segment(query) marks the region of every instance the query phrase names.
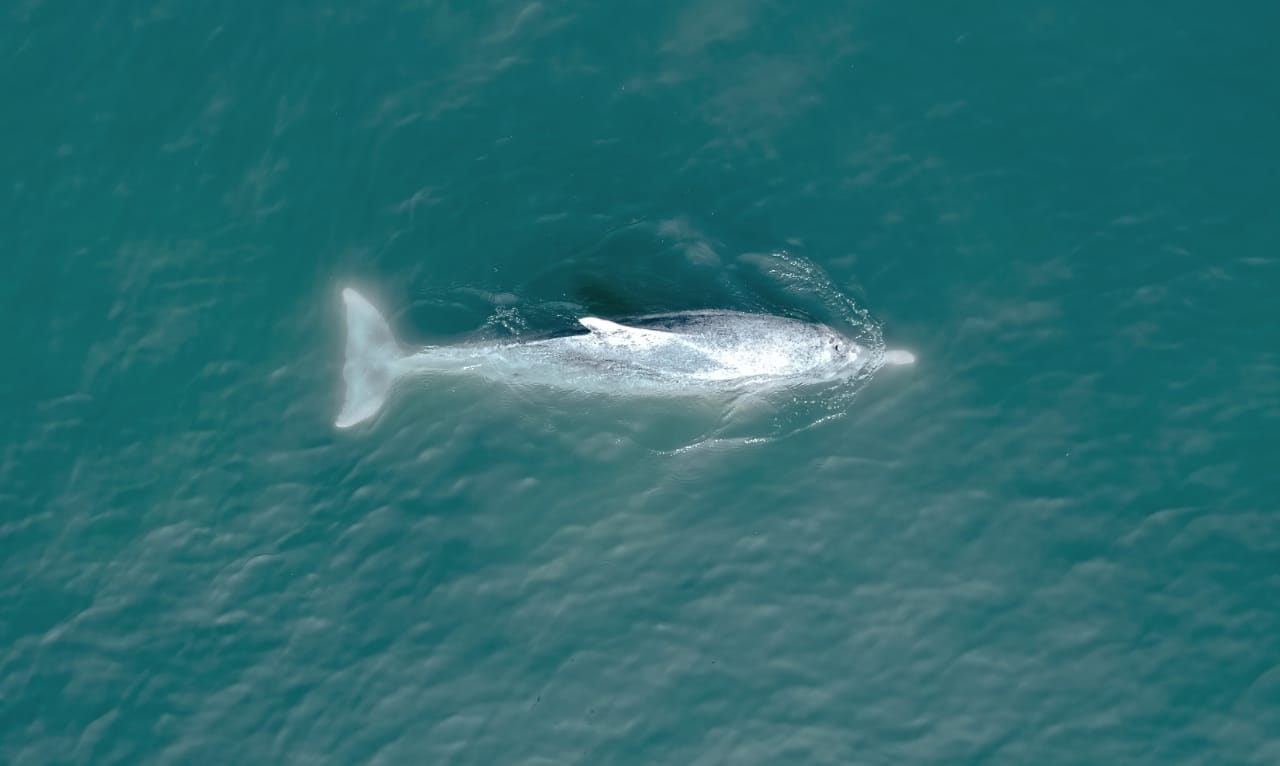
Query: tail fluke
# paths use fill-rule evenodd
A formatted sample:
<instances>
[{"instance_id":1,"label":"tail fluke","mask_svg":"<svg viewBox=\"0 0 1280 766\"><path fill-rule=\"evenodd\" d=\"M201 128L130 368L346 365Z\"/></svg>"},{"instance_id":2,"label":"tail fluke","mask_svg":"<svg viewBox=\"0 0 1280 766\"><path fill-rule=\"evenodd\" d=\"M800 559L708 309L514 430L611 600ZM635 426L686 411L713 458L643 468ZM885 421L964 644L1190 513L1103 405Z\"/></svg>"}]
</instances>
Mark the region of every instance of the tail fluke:
<instances>
[{"instance_id":1,"label":"tail fluke","mask_svg":"<svg viewBox=\"0 0 1280 766\"><path fill-rule=\"evenodd\" d=\"M351 288L345 288L342 293L346 314L346 355L344 368L345 394L343 405L334 425L340 428L350 427L375 415L383 405L397 379L403 372L402 361L409 356L394 337L385 319L369 301Z\"/></svg>"},{"instance_id":2,"label":"tail fluke","mask_svg":"<svg viewBox=\"0 0 1280 766\"><path fill-rule=\"evenodd\" d=\"M903 350L886 350L883 359L883 363L887 365L901 365L912 364L916 361L913 353Z\"/></svg>"}]
</instances>

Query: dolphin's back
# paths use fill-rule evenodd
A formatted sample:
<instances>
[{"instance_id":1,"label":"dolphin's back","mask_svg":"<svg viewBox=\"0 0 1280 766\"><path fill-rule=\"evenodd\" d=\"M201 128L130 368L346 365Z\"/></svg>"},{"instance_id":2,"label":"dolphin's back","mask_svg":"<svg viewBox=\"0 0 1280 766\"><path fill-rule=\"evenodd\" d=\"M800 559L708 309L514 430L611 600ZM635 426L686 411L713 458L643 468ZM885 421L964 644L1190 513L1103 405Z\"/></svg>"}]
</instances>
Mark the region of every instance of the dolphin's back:
<instances>
[{"instance_id":1,"label":"dolphin's back","mask_svg":"<svg viewBox=\"0 0 1280 766\"><path fill-rule=\"evenodd\" d=\"M626 323L639 328L668 332L683 336L700 344L727 349L745 348L771 342L784 342L803 346L819 342L823 335L822 326L786 317L721 310L723 311L699 311L646 315Z\"/></svg>"},{"instance_id":2,"label":"dolphin's back","mask_svg":"<svg viewBox=\"0 0 1280 766\"><path fill-rule=\"evenodd\" d=\"M590 329L589 333L497 347L485 369L496 377L604 390L659 389L672 393L739 382L757 382L766 378L781 380L808 375L839 358L838 336L828 328L788 318L723 311L703 311L643 316L622 324L591 318L580 320Z\"/></svg>"}]
</instances>

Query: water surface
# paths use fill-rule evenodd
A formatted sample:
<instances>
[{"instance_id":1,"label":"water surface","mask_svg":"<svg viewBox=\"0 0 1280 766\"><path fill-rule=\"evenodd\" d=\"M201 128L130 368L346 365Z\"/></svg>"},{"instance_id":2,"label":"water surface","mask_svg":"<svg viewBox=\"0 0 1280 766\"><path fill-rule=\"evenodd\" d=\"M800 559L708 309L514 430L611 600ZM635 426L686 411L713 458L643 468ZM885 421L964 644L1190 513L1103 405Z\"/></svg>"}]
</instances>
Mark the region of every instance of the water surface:
<instances>
[{"instance_id":1,"label":"water surface","mask_svg":"<svg viewBox=\"0 0 1280 766\"><path fill-rule=\"evenodd\" d=\"M1275 763L1280 757L1280 484L1274 467L1280 411L1276 182L1275 12L1264 2L1089 8L1060 0L922 8L879 0L796 4L727 0L617 6L561 2L145 3L19 2L1 12L0 312L9 340L0 377L0 761L13 764L371 763L534 764ZM831 419L760 444L730 437L690 451L661 449L703 428L661 408L514 396L466 383L414 391L369 430L337 432L342 328L338 288L350 282L370 291L409 341L554 330L571 317L742 307L809 316L840 295L918 364L878 374ZM797 293L752 264L774 252L821 270L831 293Z\"/></svg>"}]
</instances>

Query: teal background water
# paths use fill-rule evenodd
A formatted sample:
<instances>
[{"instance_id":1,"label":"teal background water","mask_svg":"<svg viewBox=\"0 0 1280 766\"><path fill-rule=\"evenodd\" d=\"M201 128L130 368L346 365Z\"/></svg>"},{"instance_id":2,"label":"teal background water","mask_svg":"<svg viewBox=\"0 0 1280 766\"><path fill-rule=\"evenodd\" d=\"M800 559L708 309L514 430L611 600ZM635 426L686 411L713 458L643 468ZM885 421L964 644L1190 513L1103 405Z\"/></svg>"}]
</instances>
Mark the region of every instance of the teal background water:
<instances>
[{"instance_id":1,"label":"teal background water","mask_svg":"<svg viewBox=\"0 0 1280 766\"><path fill-rule=\"evenodd\" d=\"M0 392L0 762L11 764L371 763L534 764L1280 763L1280 327L1276 313L1280 97L1272 4L772 2L749 0L596 4L562 2L110 3L20 1L0 10L0 317L6 330ZM647 443L650 411L624 402L509 395L467 384L408 391L371 429L335 432L341 352L340 284L366 285L407 338L420 342L537 323L539 305L608 314L724 306L723 279L742 273L744 254L784 251L817 265L919 363L878 373L838 419L765 443L664 454Z\"/></svg>"}]
</instances>

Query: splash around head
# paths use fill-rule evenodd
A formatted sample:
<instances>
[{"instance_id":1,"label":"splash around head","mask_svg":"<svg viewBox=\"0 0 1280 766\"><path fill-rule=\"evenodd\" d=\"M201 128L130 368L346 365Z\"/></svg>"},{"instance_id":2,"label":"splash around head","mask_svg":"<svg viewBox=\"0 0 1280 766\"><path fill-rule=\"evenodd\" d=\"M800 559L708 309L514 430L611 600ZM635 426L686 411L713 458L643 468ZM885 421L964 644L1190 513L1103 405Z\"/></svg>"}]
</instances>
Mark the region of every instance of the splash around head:
<instances>
[{"instance_id":1,"label":"splash around head","mask_svg":"<svg viewBox=\"0 0 1280 766\"><path fill-rule=\"evenodd\" d=\"M915 362L915 354L904 350L883 350L878 361L869 349L824 325L820 327L824 348L820 353L822 366L831 370L830 379L855 376L872 365L907 365Z\"/></svg>"}]
</instances>

